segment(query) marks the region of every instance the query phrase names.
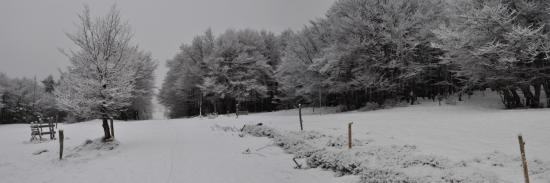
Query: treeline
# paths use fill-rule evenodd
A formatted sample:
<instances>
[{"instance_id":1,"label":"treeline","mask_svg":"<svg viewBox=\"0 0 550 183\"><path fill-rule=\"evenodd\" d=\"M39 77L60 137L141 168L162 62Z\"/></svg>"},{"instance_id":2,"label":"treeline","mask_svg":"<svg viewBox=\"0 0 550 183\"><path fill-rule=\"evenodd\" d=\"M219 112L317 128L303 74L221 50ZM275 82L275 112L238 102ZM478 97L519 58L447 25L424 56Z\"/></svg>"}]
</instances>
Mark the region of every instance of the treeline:
<instances>
[{"instance_id":1,"label":"treeline","mask_svg":"<svg viewBox=\"0 0 550 183\"><path fill-rule=\"evenodd\" d=\"M60 112L56 107L53 93L55 82L52 76L50 76L41 81L37 81L33 79L25 78L9 78L5 73L0 73L0 124L5 123L26 123L37 120L38 115L53 117L59 114Z\"/></svg>"},{"instance_id":2,"label":"treeline","mask_svg":"<svg viewBox=\"0 0 550 183\"><path fill-rule=\"evenodd\" d=\"M300 103L316 106L344 106L344 110L354 110L370 103L379 106L400 102L415 103L418 97L440 99L455 95L459 98L476 90L492 89L499 93L506 108L550 106L550 97L543 99L542 94L550 95L550 85L548 54L550 46L548 37L549 29L550 2L542 0L472 0L460 1L428 0L339 0L329 9L324 18L312 21L302 29L297 31L288 30L276 35L267 31L243 30L229 30L215 37L210 29L194 39L192 43L182 45L178 54L167 63L169 70L159 94L160 102L170 110L170 117L191 116L208 113L229 113L239 109L253 111L267 111L284 108L291 108Z\"/></svg>"},{"instance_id":3,"label":"treeline","mask_svg":"<svg viewBox=\"0 0 550 183\"><path fill-rule=\"evenodd\" d=\"M27 78L9 78L5 73L0 73L0 124L15 123L27 123L38 120L37 117L43 118L48 117L56 118L60 121L75 122L93 119L94 116L79 115L70 111L60 109L54 90L60 89L60 81L55 79L51 75L42 80L38 80ZM147 75L135 79L135 86L145 92L136 92L131 99L130 105L118 111L113 117L122 120L138 120L151 119L153 110L151 101L153 96L153 91L154 84L153 78L146 78L153 75L153 71L155 64L151 60L147 60L149 70L141 69L142 73Z\"/></svg>"}]
</instances>

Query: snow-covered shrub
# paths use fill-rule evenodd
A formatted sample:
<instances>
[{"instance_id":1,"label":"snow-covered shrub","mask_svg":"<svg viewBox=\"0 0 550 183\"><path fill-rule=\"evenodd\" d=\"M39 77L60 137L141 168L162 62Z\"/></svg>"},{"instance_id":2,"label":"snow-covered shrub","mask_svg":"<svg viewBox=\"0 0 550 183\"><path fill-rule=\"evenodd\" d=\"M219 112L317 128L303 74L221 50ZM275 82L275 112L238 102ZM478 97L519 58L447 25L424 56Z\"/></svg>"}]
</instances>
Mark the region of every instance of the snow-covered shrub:
<instances>
[{"instance_id":1,"label":"snow-covered shrub","mask_svg":"<svg viewBox=\"0 0 550 183\"><path fill-rule=\"evenodd\" d=\"M360 183L420 183L425 181L421 181L416 178L411 177L402 172L390 169L366 169L363 173L360 178Z\"/></svg>"},{"instance_id":2,"label":"snow-covered shrub","mask_svg":"<svg viewBox=\"0 0 550 183\"><path fill-rule=\"evenodd\" d=\"M534 159L536 160L528 161L529 173L529 174L533 175L542 174L550 171L550 163L548 163L538 159Z\"/></svg>"},{"instance_id":3,"label":"snow-covered shrub","mask_svg":"<svg viewBox=\"0 0 550 183\"><path fill-rule=\"evenodd\" d=\"M499 182L498 179L497 175L491 172L481 171L483 170L461 167L459 168L454 168L446 170L444 174L443 174L441 178L442 182L451 183L495 183Z\"/></svg>"},{"instance_id":4,"label":"snow-covered shrub","mask_svg":"<svg viewBox=\"0 0 550 183\"><path fill-rule=\"evenodd\" d=\"M343 136L339 136L335 138L330 138L326 144L326 146L330 147L339 148L346 147L347 149L348 143L348 138ZM352 146L360 146L364 144L365 143L357 139L352 139Z\"/></svg>"},{"instance_id":5,"label":"snow-covered shrub","mask_svg":"<svg viewBox=\"0 0 550 183\"><path fill-rule=\"evenodd\" d=\"M406 145L402 146L392 146L388 147L380 146L374 146L362 148L350 149L334 149L328 148L317 152L311 155L306 161L307 165L313 168L321 168L333 170L339 175L352 174L359 174L366 169L374 167L399 167L406 163L407 158L416 148L415 146Z\"/></svg>"},{"instance_id":6,"label":"snow-covered shrub","mask_svg":"<svg viewBox=\"0 0 550 183\"><path fill-rule=\"evenodd\" d=\"M488 154L482 157L478 157L473 159L473 162L477 163L486 164L491 166L500 167L510 166L521 165L521 162L519 156L516 156L516 157L505 154L498 151L494 151L494 152Z\"/></svg>"},{"instance_id":7,"label":"snow-covered shrub","mask_svg":"<svg viewBox=\"0 0 550 183\"><path fill-rule=\"evenodd\" d=\"M490 166L503 167L515 167L519 168L523 165L519 156L514 156L508 155L498 151L495 151L485 156L474 158L472 161L475 163L485 164ZM537 159L532 160L528 160L529 174L534 175L538 174L542 174L550 171L550 163Z\"/></svg>"},{"instance_id":8,"label":"snow-covered shrub","mask_svg":"<svg viewBox=\"0 0 550 183\"><path fill-rule=\"evenodd\" d=\"M287 152L298 158L305 158L307 167L325 169L334 171L338 176L347 175L360 175L360 182L367 183L405 183L428 182L457 183L490 183L499 182L497 175L493 173L474 168L471 164L476 163L492 166L514 166L521 167L521 162L518 157L508 155L498 152L494 152L482 157L469 161L454 162L444 157L419 154L415 145L403 145L381 146L370 145L365 143L353 149L342 148L347 144L347 138L340 136L335 138L313 131L289 132L280 132L272 128L259 124L257 125L245 125L241 131L259 137L268 137L273 139L274 143L282 148ZM529 161L530 173L538 178L543 179L550 176L550 165L540 160ZM360 140L354 140L354 144L361 144Z\"/></svg>"},{"instance_id":9,"label":"snow-covered shrub","mask_svg":"<svg viewBox=\"0 0 550 183\"><path fill-rule=\"evenodd\" d=\"M371 166L377 165L375 166L396 167L401 167L403 162L416 151L416 146L410 145L404 145L400 146L396 145L390 146L371 146L366 149L366 151L369 155L373 156L373 163Z\"/></svg>"},{"instance_id":10,"label":"snow-covered shrub","mask_svg":"<svg viewBox=\"0 0 550 183\"><path fill-rule=\"evenodd\" d=\"M435 168L443 169L446 168L451 167L451 163L449 159L433 155L414 155L406 158L402 163L402 168L406 168L416 166L427 166Z\"/></svg>"},{"instance_id":11,"label":"snow-covered shrub","mask_svg":"<svg viewBox=\"0 0 550 183\"><path fill-rule=\"evenodd\" d=\"M262 125L258 124L256 125L245 125L242 129L243 133L245 133L258 137L265 137L274 138L274 137L279 134L272 128L266 127Z\"/></svg>"},{"instance_id":12,"label":"snow-covered shrub","mask_svg":"<svg viewBox=\"0 0 550 183\"><path fill-rule=\"evenodd\" d=\"M322 138L326 137L326 136L317 132L307 131L303 132L291 132L284 135L278 135L274 136L274 140L275 144L281 147L288 153L293 154L298 158L302 158L311 156L314 153L322 150L321 147L317 147L306 141L311 141Z\"/></svg>"},{"instance_id":13,"label":"snow-covered shrub","mask_svg":"<svg viewBox=\"0 0 550 183\"><path fill-rule=\"evenodd\" d=\"M88 139L82 144L78 146L74 147L73 151L74 150L76 152L84 151L103 150L112 150L119 146L119 142L115 140L106 142L104 142L102 138L97 138L99 139L92 140Z\"/></svg>"},{"instance_id":14,"label":"snow-covered shrub","mask_svg":"<svg viewBox=\"0 0 550 183\"><path fill-rule=\"evenodd\" d=\"M281 147L288 153L293 154L297 157L299 158L308 157L315 152L321 150L308 143L305 140L301 138L295 138L298 136L288 136L278 135L280 136L275 136L274 140L275 144Z\"/></svg>"},{"instance_id":15,"label":"snow-covered shrub","mask_svg":"<svg viewBox=\"0 0 550 183\"><path fill-rule=\"evenodd\" d=\"M115 140L106 142L103 141L103 138L99 138L92 140L88 139L84 141L84 143L73 148L68 150L65 157L63 158L70 158L89 159L85 157L95 157L99 156L103 154L108 154L113 153L117 151L117 147L120 145L119 141Z\"/></svg>"},{"instance_id":16,"label":"snow-covered shrub","mask_svg":"<svg viewBox=\"0 0 550 183\"><path fill-rule=\"evenodd\" d=\"M325 149L314 153L309 157L305 160L308 166L314 168L320 168L327 169L335 171L338 175L357 174L364 170L362 165L368 161L367 153L354 150Z\"/></svg>"},{"instance_id":17,"label":"snow-covered shrub","mask_svg":"<svg viewBox=\"0 0 550 183\"><path fill-rule=\"evenodd\" d=\"M217 130L227 132L237 132L241 130L236 127L232 126L221 126L217 124L216 124L212 126L211 125L211 130L215 131Z\"/></svg>"}]
</instances>

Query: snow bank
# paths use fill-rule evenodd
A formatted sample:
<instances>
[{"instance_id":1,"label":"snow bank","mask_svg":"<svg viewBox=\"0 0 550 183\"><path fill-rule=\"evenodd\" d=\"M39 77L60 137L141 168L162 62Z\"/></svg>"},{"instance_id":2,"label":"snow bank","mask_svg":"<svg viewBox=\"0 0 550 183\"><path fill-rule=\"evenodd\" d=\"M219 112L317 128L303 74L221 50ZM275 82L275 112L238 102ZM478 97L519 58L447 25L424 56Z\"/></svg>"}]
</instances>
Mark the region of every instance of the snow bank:
<instances>
[{"instance_id":1,"label":"snow bank","mask_svg":"<svg viewBox=\"0 0 550 183\"><path fill-rule=\"evenodd\" d=\"M297 158L305 158L307 166L311 168L320 168L334 171L337 176L348 175L360 175L360 182L370 183L395 182L411 183L418 182L468 182L479 183L507 182L493 172L484 170L483 166L515 166L522 167L519 158L496 152L476 159L456 162L441 156L423 154L413 145L394 145L388 146L372 145L353 138L353 149L346 149L347 139L341 136L334 137L313 131L293 132L279 131L272 128L259 124L257 125L246 125L242 128L242 132L256 137L267 137L273 139L274 143ZM530 169L530 174L539 179L549 180L550 164L539 160L529 161Z\"/></svg>"},{"instance_id":2,"label":"snow bank","mask_svg":"<svg viewBox=\"0 0 550 183\"><path fill-rule=\"evenodd\" d=\"M63 158L73 158L91 156L99 156L114 150L121 144L116 140L104 142L102 138L98 138L93 140L88 139L84 141L85 142L69 150L66 154L68 154Z\"/></svg>"}]
</instances>

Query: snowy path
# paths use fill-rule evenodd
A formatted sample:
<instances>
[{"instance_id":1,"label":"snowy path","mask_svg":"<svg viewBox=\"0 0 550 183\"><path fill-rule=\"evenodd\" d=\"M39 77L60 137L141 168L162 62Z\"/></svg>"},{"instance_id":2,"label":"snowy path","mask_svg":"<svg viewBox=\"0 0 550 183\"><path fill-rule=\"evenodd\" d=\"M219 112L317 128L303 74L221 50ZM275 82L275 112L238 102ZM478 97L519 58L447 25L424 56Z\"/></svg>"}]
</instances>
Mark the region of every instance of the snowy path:
<instances>
[{"instance_id":1,"label":"snowy path","mask_svg":"<svg viewBox=\"0 0 550 183\"><path fill-rule=\"evenodd\" d=\"M211 126L218 123L200 120L192 121L170 120L172 121L158 121L118 123L116 127L117 131L117 138L121 143L118 149L112 151L92 152L80 152L77 157L67 158L60 162L56 160L57 142L49 142L37 144L22 143L27 137L28 126L24 125L8 125L0 126L0 146L11 148L2 150L0 156L0 172L1 182L73 182L77 180L81 182L225 182L229 183L258 182L288 183L295 182L355 182L357 178L351 176L340 178L334 177L332 172L315 169L307 170L301 170L293 169L292 156L285 153L277 147L265 145L272 144L268 138L238 137L236 133L229 133L221 131L212 131ZM79 145L87 138L101 134L100 126L98 121L78 124L65 125L67 149ZM46 149L50 151L39 155L32 155L33 151ZM248 148L252 149L253 154L241 154Z\"/></svg>"}]
</instances>

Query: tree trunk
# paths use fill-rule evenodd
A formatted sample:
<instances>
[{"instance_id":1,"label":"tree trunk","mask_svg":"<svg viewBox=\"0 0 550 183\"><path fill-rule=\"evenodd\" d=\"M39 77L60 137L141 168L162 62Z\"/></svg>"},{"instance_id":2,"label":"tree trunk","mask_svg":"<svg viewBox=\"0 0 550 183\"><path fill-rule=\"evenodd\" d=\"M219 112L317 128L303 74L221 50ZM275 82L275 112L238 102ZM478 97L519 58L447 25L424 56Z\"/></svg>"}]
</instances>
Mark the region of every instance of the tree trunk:
<instances>
[{"instance_id":1,"label":"tree trunk","mask_svg":"<svg viewBox=\"0 0 550 183\"><path fill-rule=\"evenodd\" d=\"M534 85L534 91L535 89L534 97L534 101L537 108L541 107L540 99L541 93L541 85L542 84L538 83Z\"/></svg>"},{"instance_id":2,"label":"tree trunk","mask_svg":"<svg viewBox=\"0 0 550 183\"><path fill-rule=\"evenodd\" d=\"M544 83L543 81L543 85L544 91L546 95L546 107L550 107L550 83L549 81L545 81Z\"/></svg>"},{"instance_id":3,"label":"tree trunk","mask_svg":"<svg viewBox=\"0 0 550 183\"><path fill-rule=\"evenodd\" d=\"M507 89L504 89L499 92L501 95L501 100L503 104L504 104L506 109L508 109L512 108L512 104L513 98Z\"/></svg>"},{"instance_id":4,"label":"tree trunk","mask_svg":"<svg viewBox=\"0 0 550 183\"><path fill-rule=\"evenodd\" d=\"M111 139L111 135L109 126L107 118L103 118L102 121L102 125L104 132L104 140Z\"/></svg>"},{"instance_id":5,"label":"tree trunk","mask_svg":"<svg viewBox=\"0 0 550 183\"><path fill-rule=\"evenodd\" d=\"M518 93L517 94L515 87L514 89L510 89L510 91L513 97L512 106L513 104L512 108L524 107L523 106L523 105L521 101L521 98Z\"/></svg>"},{"instance_id":6,"label":"tree trunk","mask_svg":"<svg viewBox=\"0 0 550 183\"><path fill-rule=\"evenodd\" d=\"M530 89L530 87L528 84L527 86L523 86L519 89L521 89L525 99L525 106L535 108L537 107L537 102L535 102L534 96Z\"/></svg>"}]
</instances>

